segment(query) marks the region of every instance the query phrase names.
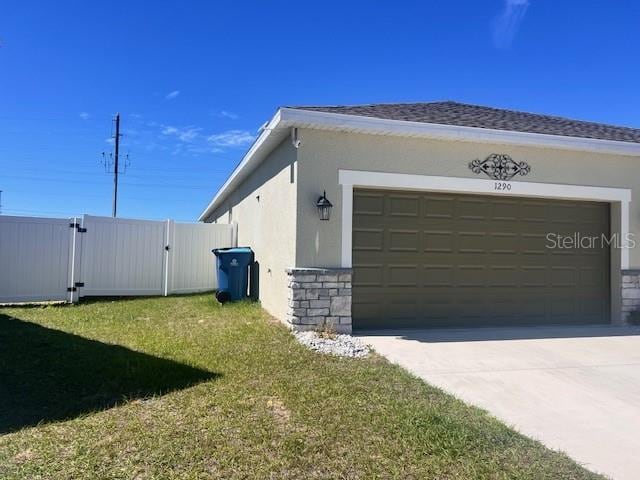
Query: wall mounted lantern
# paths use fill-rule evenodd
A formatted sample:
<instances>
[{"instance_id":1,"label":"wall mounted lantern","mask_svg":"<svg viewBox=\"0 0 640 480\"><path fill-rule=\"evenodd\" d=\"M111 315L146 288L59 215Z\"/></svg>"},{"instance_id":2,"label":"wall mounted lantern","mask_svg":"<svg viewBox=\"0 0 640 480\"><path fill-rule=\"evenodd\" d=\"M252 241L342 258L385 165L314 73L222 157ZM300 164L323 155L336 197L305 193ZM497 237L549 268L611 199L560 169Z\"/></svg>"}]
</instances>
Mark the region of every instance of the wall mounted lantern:
<instances>
[{"instance_id":1,"label":"wall mounted lantern","mask_svg":"<svg viewBox=\"0 0 640 480\"><path fill-rule=\"evenodd\" d=\"M327 199L326 195L326 191L324 191L322 196L317 200L316 205L318 212L320 220L329 220L332 207L332 203Z\"/></svg>"}]
</instances>

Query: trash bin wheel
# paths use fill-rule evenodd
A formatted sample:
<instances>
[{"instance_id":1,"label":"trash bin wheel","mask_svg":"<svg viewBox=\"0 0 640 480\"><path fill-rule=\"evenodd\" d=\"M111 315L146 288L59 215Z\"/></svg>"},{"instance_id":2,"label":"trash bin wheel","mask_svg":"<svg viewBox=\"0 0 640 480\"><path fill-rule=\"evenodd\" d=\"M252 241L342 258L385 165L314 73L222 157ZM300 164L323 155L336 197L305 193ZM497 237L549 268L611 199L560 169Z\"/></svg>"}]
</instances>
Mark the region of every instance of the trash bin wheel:
<instances>
[{"instance_id":1,"label":"trash bin wheel","mask_svg":"<svg viewBox=\"0 0 640 480\"><path fill-rule=\"evenodd\" d=\"M231 300L230 293L227 291L217 291L215 295L216 299L222 304L226 303L227 302Z\"/></svg>"}]
</instances>

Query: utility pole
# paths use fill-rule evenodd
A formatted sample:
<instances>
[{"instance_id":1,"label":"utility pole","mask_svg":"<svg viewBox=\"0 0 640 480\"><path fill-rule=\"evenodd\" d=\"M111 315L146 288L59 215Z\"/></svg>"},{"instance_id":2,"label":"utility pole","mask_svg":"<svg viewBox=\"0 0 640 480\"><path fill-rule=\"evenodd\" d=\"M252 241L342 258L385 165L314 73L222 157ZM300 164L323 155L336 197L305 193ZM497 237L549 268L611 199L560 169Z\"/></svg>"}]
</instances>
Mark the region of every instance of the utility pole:
<instances>
[{"instance_id":1,"label":"utility pole","mask_svg":"<svg viewBox=\"0 0 640 480\"><path fill-rule=\"evenodd\" d=\"M124 174L129 164L129 154L125 153L122 168L120 165L120 138L122 135L120 132L120 114L117 112L113 118L113 122L115 123L115 133L112 137L114 140L114 151L111 153L102 152L102 159L99 163L103 165L105 172L109 174L113 173L113 178L114 184L112 204L112 216L114 219L117 215L118 187L118 182L120 174Z\"/></svg>"},{"instance_id":2,"label":"utility pole","mask_svg":"<svg viewBox=\"0 0 640 480\"><path fill-rule=\"evenodd\" d=\"M118 185L119 163L119 153L120 131L120 114L116 112L115 121L115 136L114 159L114 185L113 200L112 217L116 218L117 214L117 203Z\"/></svg>"}]
</instances>

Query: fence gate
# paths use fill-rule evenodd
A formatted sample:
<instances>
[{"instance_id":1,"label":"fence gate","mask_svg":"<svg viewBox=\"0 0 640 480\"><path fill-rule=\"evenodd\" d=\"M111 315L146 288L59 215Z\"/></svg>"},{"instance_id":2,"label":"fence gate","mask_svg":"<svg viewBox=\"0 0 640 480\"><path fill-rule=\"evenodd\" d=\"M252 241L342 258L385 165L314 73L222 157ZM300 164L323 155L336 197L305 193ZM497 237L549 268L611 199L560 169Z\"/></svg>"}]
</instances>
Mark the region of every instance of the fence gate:
<instances>
[{"instance_id":1,"label":"fence gate","mask_svg":"<svg viewBox=\"0 0 640 480\"><path fill-rule=\"evenodd\" d=\"M164 262L166 231L166 222L100 217L84 215L82 225L85 232L81 234L81 264L79 280L83 285L79 289L79 296L163 295Z\"/></svg>"},{"instance_id":2,"label":"fence gate","mask_svg":"<svg viewBox=\"0 0 640 480\"><path fill-rule=\"evenodd\" d=\"M68 300L73 246L73 219L61 219L26 217L0 216L0 302L20 302L58 300Z\"/></svg>"},{"instance_id":3,"label":"fence gate","mask_svg":"<svg viewBox=\"0 0 640 480\"><path fill-rule=\"evenodd\" d=\"M170 220L158 221L126 219L85 215L81 218L61 219L0 216L0 302L63 300L75 301L84 296L122 296L163 295L211 290L217 286L212 249L235 246L234 228L230 225L176 223Z\"/></svg>"}]
</instances>

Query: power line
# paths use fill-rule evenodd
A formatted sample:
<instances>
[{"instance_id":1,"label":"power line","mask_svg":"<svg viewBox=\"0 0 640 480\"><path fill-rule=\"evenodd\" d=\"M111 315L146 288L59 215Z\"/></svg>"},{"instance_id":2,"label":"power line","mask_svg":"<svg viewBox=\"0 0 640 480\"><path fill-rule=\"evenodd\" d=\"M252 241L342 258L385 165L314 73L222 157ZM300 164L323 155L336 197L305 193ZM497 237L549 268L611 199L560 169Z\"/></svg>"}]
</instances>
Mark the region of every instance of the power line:
<instances>
[{"instance_id":1,"label":"power line","mask_svg":"<svg viewBox=\"0 0 640 480\"><path fill-rule=\"evenodd\" d=\"M10 178L18 180L25 180L49 183L77 183L99 185L105 185L104 182L80 179L59 178L32 176L3 175L3 178ZM209 185L188 185L169 183L125 182L121 182L122 184L131 186L142 187L160 187L184 189L199 190L207 190L215 189L215 184Z\"/></svg>"},{"instance_id":2,"label":"power line","mask_svg":"<svg viewBox=\"0 0 640 480\"><path fill-rule=\"evenodd\" d=\"M193 171L186 171L183 169L147 168L137 167L133 168L129 166L126 170L127 178L145 178L154 177L158 179L162 179L173 180L177 177L183 177L188 180L192 177L202 180L206 176L222 175L229 174L230 169L211 170L207 171L199 167L193 169ZM102 176L103 174L95 171L75 170L37 168L24 168L20 166L18 174L24 172L28 175L32 175L31 172L44 173L48 172L62 174L67 174L77 176ZM150 172L142 175L131 172ZM49 178L49 174L41 177L44 178ZM104 165L103 160L99 163Z\"/></svg>"}]
</instances>

